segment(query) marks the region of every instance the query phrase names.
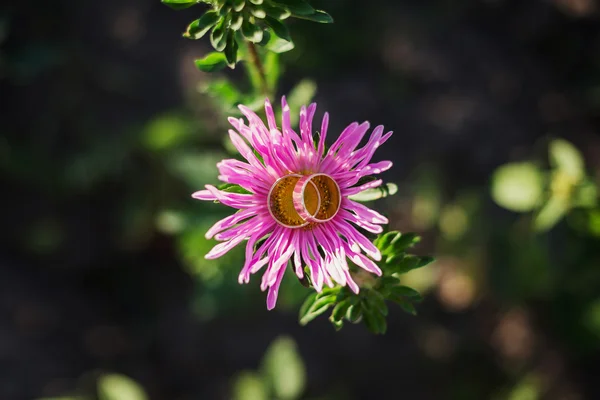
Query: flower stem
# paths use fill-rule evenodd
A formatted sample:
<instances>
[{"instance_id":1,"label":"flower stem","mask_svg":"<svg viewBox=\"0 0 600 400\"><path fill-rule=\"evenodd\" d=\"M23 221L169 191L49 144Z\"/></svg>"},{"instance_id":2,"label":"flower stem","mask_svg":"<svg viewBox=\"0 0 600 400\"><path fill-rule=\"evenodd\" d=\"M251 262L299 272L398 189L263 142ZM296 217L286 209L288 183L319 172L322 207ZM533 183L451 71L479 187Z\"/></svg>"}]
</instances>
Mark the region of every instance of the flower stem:
<instances>
[{"instance_id":1,"label":"flower stem","mask_svg":"<svg viewBox=\"0 0 600 400\"><path fill-rule=\"evenodd\" d=\"M262 93L268 96L269 92L268 83L267 83L265 70L255 45L249 41L247 42L250 58L250 60L254 65L257 71L259 77L261 88Z\"/></svg>"}]
</instances>

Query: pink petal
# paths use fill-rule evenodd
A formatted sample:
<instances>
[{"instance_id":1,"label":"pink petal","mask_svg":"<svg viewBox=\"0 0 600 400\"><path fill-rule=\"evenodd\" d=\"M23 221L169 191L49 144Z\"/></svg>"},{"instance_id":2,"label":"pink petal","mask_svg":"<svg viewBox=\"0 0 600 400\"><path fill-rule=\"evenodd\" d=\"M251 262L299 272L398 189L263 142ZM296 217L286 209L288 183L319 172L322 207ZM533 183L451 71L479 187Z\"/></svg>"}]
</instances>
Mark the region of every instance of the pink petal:
<instances>
[{"instance_id":1,"label":"pink petal","mask_svg":"<svg viewBox=\"0 0 600 400\"><path fill-rule=\"evenodd\" d=\"M226 242L219 243L210 250L205 256L206 259L215 259L221 257L229 251L234 247L247 238L240 235Z\"/></svg>"},{"instance_id":2,"label":"pink petal","mask_svg":"<svg viewBox=\"0 0 600 400\"><path fill-rule=\"evenodd\" d=\"M342 200L342 207L351 211L361 218L368 222L379 224L386 224L390 221L385 217L377 212L367 207L362 204L346 198Z\"/></svg>"},{"instance_id":3,"label":"pink petal","mask_svg":"<svg viewBox=\"0 0 600 400\"><path fill-rule=\"evenodd\" d=\"M343 196L352 196L352 195L360 193L368 189L376 188L380 186L383 182L380 178L379 180L375 180L356 187L342 189L342 192Z\"/></svg>"},{"instance_id":4,"label":"pink petal","mask_svg":"<svg viewBox=\"0 0 600 400\"><path fill-rule=\"evenodd\" d=\"M221 220L216 223L206 232L205 237L210 240L215 234L232 227L233 226L243 220L255 215L259 207L253 207L243 211L239 211L232 215Z\"/></svg>"}]
</instances>

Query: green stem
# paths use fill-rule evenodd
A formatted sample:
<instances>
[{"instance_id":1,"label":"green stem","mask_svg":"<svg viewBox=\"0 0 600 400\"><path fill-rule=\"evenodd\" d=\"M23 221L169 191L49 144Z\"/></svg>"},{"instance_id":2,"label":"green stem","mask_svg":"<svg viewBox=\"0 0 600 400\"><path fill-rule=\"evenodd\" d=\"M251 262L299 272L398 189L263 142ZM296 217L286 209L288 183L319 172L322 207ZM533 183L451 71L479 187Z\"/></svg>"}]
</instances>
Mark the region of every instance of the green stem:
<instances>
[{"instance_id":1,"label":"green stem","mask_svg":"<svg viewBox=\"0 0 600 400\"><path fill-rule=\"evenodd\" d=\"M247 42L250 58L250 60L255 66L259 76L261 88L261 90L265 95L269 96L269 89L268 84L266 78L265 70L255 45L251 42Z\"/></svg>"}]
</instances>

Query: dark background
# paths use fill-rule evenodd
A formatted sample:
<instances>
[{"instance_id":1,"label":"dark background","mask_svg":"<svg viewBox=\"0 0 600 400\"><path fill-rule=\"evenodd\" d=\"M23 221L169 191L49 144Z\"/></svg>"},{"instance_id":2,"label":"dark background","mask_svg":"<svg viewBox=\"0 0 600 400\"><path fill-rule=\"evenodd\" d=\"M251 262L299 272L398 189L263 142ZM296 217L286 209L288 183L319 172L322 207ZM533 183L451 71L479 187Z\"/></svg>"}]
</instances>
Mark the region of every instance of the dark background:
<instances>
[{"instance_id":1,"label":"dark background","mask_svg":"<svg viewBox=\"0 0 600 400\"><path fill-rule=\"evenodd\" d=\"M213 77L196 70L192 61L208 51L208 43L180 38L186 24L199 16L201 6L176 13L156 0L34 1L3 3L0 13L0 169L2 173L0 227L0 400L27 399L77 394L95 396L96 378L107 371L127 375L141 384L151 399L223 399L231 397L231 388L241 370L257 370L268 345L281 334L294 338L308 375L302 399L600 399L600 240L562 221L548 233L531 234L521 216L497 207L489 196L490 176L496 167L510 161L545 157L547 136L568 138L583 152L591 176L600 168L600 22L597 3L591 0L318 1L335 19L333 26L291 21L296 49L283 57L285 68L280 95L306 76L318 84L319 119L325 109L332 115L331 135L356 119L384 125L397 133L376 157L394 160L395 167L384 177L399 184L399 194L376 205L390 214L393 228L423 234L417 253L436 255L437 263L406 279L427 295L415 318L392 306L387 335L374 337L360 324L335 332L324 317L302 328L297 322L298 303L309 293L291 278L285 282L277 309L267 313L256 276L249 286L237 286L240 252L210 263L201 258L213 244L202 238L206 229L230 210L193 201L188 194L217 179L214 164L226 155L226 120L210 98L197 92L197 85Z\"/></svg>"}]
</instances>

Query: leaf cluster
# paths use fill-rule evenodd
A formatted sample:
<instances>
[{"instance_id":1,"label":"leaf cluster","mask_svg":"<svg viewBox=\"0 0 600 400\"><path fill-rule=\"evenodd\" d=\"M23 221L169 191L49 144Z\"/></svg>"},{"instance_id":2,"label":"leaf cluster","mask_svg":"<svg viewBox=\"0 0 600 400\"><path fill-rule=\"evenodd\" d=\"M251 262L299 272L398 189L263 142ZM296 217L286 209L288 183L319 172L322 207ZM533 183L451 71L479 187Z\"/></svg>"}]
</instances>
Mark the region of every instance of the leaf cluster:
<instances>
[{"instance_id":1,"label":"leaf cluster","mask_svg":"<svg viewBox=\"0 0 600 400\"><path fill-rule=\"evenodd\" d=\"M382 234L375 239L374 243L379 249L383 256L380 265L382 276L375 279L373 283L361 285L360 294L355 294L346 287L325 288L319 293L313 293L305 301L300 310L299 317L300 324L304 325L331 309L329 320L337 330L342 329L344 322L357 323L364 322L365 326L374 334L384 334L387 329L386 317L388 313L387 301L398 304L405 311L416 316L415 303L422 301L422 297L416 290L400 284L399 275L414 269L423 267L434 260L430 257L419 257L406 252L421 240L417 235L410 233L404 234L394 231Z\"/></svg>"},{"instance_id":2,"label":"leaf cluster","mask_svg":"<svg viewBox=\"0 0 600 400\"><path fill-rule=\"evenodd\" d=\"M291 50L294 46L288 29L283 21L291 17L322 23L333 23L331 16L322 10L316 10L305 0L162 0L163 3L177 10L188 8L199 3L209 4L209 9L199 18L190 23L183 35L187 38L197 40L209 34L211 44L216 51L195 62L201 70L209 72L220 69L227 65L233 69L238 60L239 50L242 42L246 41L266 48L270 51L279 53Z\"/></svg>"}]
</instances>

